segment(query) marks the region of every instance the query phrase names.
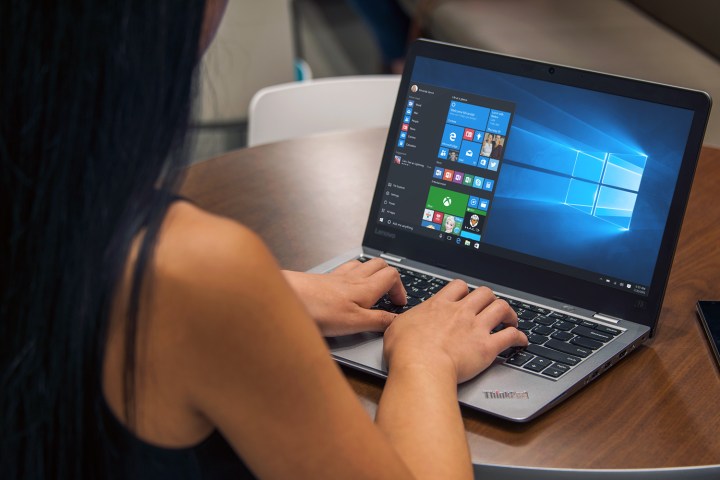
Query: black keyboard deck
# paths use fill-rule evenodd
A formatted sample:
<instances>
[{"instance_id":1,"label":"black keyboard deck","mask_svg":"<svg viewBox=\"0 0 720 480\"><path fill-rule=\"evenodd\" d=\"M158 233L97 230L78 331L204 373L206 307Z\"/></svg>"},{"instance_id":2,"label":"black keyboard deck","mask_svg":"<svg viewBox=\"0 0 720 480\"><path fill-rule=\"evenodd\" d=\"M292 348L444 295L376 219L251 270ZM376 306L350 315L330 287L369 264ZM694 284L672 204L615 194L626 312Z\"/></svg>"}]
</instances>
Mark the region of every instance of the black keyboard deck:
<instances>
[{"instance_id":1,"label":"black keyboard deck","mask_svg":"<svg viewBox=\"0 0 720 480\"><path fill-rule=\"evenodd\" d=\"M517 314L519 322L518 328L526 334L530 343L525 349L510 348L500 353L505 364L519 369L535 373L550 379L558 379L606 344L622 333L622 330L564 314L564 313L499 295L496 296L507 301ZM402 306L393 305L388 296L383 297L371 308L401 313L428 299L448 283L449 281L396 266L407 292L408 305ZM500 326L494 331L498 331L504 327ZM366 257L359 261L367 261Z\"/></svg>"}]
</instances>

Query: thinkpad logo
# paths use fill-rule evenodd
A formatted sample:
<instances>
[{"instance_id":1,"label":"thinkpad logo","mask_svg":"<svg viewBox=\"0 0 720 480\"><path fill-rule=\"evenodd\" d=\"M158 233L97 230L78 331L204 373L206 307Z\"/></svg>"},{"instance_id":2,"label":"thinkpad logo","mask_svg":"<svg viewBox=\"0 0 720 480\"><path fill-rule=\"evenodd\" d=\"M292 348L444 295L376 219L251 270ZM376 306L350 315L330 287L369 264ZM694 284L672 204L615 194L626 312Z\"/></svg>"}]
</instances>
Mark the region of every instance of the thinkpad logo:
<instances>
[{"instance_id":1,"label":"thinkpad logo","mask_svg":"<svg viewBox=\"0 0 720 480\"><path fill-rule=\"evenodd\" d=\"M485 399L506 399L525 400L529 400L529 393L526 391L519 392L507 391L501 391L498 390L494 391L484 391Z\"/></svg>"}]
</instances>

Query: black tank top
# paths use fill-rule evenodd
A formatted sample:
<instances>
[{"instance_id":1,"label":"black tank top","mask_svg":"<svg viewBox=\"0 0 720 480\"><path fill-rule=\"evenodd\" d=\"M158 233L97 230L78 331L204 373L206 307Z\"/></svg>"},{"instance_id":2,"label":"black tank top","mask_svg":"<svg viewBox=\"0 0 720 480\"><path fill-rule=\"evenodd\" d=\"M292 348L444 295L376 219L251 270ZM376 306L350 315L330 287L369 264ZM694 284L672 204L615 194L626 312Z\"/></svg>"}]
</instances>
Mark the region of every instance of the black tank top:
<instances>
[{"instance_id":1,"label":"black tank top","mask_svg":"<svg viewBox=\"0 0 720 480\"><path fill-rule=\"evenodd\" d=\"M195 480L255 479L254 476L220 433L216 430L204 440L194 446L185 448L166 448L153 445L141 440L116 418L103 399L104 428L109 444L109 461L113 480Z\"/></svg>"}]
</instances>

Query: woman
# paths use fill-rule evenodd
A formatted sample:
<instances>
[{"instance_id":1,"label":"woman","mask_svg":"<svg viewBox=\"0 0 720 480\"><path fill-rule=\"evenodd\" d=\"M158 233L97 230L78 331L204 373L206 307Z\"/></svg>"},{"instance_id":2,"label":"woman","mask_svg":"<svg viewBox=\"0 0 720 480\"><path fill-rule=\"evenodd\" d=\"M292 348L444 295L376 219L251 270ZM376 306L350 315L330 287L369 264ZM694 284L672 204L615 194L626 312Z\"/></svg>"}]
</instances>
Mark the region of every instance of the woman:
<instances>
[{"instance_id":1,"label":"woman","mask_svg":"<svg viewBox=\"0 0 720 480\"><path fill-rule=\"evenodd\" d=\"M352 262L325 276L281 271L259 237L234 222L211 215L177 198L194 75L199 57L211 39L224 7L224 1L176 0L57 1L50 4L31 0L0 3L0 36L5 50L0 58L0 166L3 182L0 344L0 470L4 478L237 478L253 475L263 478L455 478L471 476L470 460L456 397L456 385L486 368L503 348L526 343L512 311L485 288L468 293L465 283L453 281L432 300L398 317L368 309L386 291L397 304L407 301L397 272L380 260ZM373 424L329 355L321 336L385 328L385 354L391 371ZM510 326L498 333L489 333L500 322Z\"/></svg>"},{"instance_id":2,"label":"woman","mask_svg":"<svg viewBox=\"0 0 720 480\"><path fill-rule=\"evenodd\" d=\"M490 157L491 154L493 149L492 137L490 134L486 134L485 137L480 154L486 157Z\"/></svg>"},{"instance_id":3,"label":"woman","mask_svg":"<svg viewBox=\"0 0 720 480\"><path fill-rule=\"evenodd\" d=\"M444 232L447 233L453 233L456 224L455 219L455 217L451 215L447 215L445 216L444 227Z\"/></svg>"}]
</instances>

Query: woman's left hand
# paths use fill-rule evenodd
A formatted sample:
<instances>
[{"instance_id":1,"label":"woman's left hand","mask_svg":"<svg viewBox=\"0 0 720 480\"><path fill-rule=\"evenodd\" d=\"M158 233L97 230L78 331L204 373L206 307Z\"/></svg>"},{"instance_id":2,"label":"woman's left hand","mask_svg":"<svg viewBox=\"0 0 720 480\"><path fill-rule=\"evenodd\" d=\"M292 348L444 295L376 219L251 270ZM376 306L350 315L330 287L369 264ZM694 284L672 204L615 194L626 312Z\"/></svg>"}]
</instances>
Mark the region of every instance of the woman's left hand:
<instances>
[{"instance_id":1,"label":"woman's left hand","mask_svg":"<svg viewBox=\"0 0 720 480\"><path fill-rule=\"evenodd\" d=\"M284 276L319 326L323 336L336 336L368 331L383 332L397 315L386 311L369 309L381 297L387 293L392 301L399 306L407 303L406 292L396 269L390 266L381 258L375 258L364 263L355 260L344 264L328 274L310 274L301 272L283 271Z\"/></svg>"}]
</instances>

